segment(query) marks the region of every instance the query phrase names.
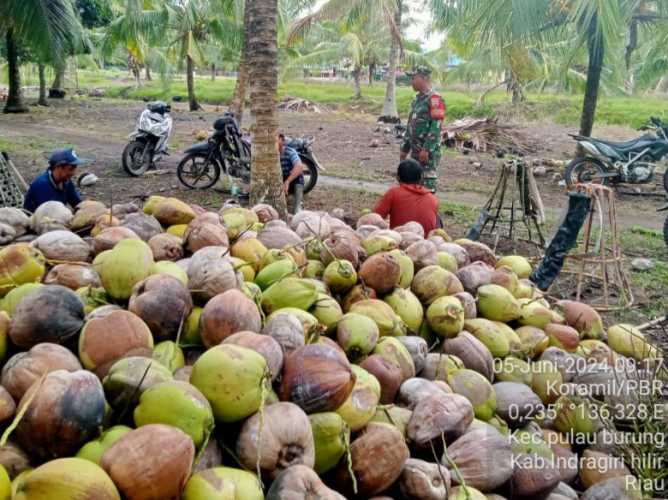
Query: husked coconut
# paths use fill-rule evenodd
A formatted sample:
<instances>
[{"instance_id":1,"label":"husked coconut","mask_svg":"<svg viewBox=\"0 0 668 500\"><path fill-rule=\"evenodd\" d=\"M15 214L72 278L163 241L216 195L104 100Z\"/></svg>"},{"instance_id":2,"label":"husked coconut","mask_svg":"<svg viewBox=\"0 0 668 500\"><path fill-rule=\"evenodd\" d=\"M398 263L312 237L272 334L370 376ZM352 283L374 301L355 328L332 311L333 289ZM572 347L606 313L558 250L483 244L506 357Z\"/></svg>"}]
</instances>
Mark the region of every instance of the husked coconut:
<instances>
[{"instance_id":1,"label":"husked coconut","mask_svg":"<svg viewBox=\"0 0 668 500\"><path fill-rule=\"evenodd\" d=\"M90 246L79 236L69 231L63 230L53 230L43 234L31 242L31 246L37 249L48 259L56 261L75 262L86 262L90 260L91 252Z\"/></svg>"},{"instance_id":2,"label":"husked coconut","mask_svg":"<svg viewBox=\"0 0 668 500\"><path fill-rule=\"evenodd\" d=\"M168 233L162 233L152 237L148 242L148 244L153 254L154 261L161 261L165 260L170 261L176 261L183 258L184 252L183 250L182 239L175 235Z\"/></svg>"}]
</instances>

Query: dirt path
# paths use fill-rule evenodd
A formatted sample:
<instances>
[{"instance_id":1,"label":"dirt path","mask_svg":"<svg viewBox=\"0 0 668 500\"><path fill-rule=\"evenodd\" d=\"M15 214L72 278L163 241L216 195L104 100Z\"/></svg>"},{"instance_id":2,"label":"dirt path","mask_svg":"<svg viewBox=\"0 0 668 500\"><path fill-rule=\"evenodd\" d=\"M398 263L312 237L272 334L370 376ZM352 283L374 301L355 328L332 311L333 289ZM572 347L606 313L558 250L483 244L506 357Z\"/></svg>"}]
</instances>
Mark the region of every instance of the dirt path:
<instances>
[{"instance_id":1,"label":"dirt path","mask_svg":"<svg viewBox=\"0 0 668 500\"><path fill-rule=\"evenodd\" d=\"M30 114L17 116L0 115L0 140L12 144L15 162L28 182L44 169L44 159L50 150L63 144L73 144L80 155L92 160L85 170L94 172L100 179L96 185L84 190L84 197L125 201L155 193L169 193L203 206L216 207L220 205L222 195L214 191L194 192L181 187L173 173L183 149L195 141L195 131L209 131L212 123L222 110L211 106L201 113L188 113L177 104L173 113L175 128L171 142L172 154L160 164L160 168L168 170L166 174L132 178L124 173L120 165L121 152L144 104L139 102L86 100L57 103L47 110L34 108ZM319 186L382 193L393 182L398 154L398 143L384 127L378 127L370 117L338 114L296 114L282 113L280 117L282 130L291 135L309 134L316 137L315 152L327 169L327 174L320 177ZM477 208L485 202L493 186L501 160L487 155L464 155L448 152L443 159L439 195L445 201ZM655 211L662 199L621 195L617 210L619 224L622 228L639 225L659 230L665 217ZM523 130L527 134L540 139L543 146L537 157L564 159L571 153L572 141L567 137L568 128L542 122L526 125ZM538 179L548 218L557 220L568 199L549 173L546 177ZM635 132L621 127L607 127L597 131L598 135L619 139L631 138ZM317 187L311 196L318 197Z\"/></svg>"}]
</instances>

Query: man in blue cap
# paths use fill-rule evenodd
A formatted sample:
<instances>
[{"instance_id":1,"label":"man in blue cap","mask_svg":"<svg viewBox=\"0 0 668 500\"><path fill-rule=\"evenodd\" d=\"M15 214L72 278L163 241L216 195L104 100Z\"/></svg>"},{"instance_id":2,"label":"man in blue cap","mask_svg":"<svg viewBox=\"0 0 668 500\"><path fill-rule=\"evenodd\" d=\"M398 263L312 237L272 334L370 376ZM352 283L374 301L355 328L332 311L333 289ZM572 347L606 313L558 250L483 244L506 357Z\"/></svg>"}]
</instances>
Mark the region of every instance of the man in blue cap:
<instances>
[{"instance_id":1,"label":"man in blue cap","mask_svg":"<svg viewBox=\"0 0 668 500\"><path fill-rule=\"evenodd\" d=\"M71 179L74 175L78 166L84 163L72 149L60 149L53 152L49 158L49 165L46 171L33 180L24 199L24 208L32 213L41 205L49 201L58 201L73 208L82 201L80 195Z\"/></svg>"}]
</instances>

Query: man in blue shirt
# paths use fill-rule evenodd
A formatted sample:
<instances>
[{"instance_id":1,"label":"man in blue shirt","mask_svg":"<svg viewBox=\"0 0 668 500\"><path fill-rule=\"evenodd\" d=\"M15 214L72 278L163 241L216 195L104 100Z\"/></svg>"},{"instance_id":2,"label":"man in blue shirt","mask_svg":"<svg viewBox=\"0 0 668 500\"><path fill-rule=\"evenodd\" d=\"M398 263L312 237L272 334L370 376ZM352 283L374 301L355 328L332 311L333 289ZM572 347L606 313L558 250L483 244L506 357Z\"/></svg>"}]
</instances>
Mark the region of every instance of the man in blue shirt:
<instances>
[{"instance_id":1,"label":"man in blue shirt","mask_svg":"<svg viewBox=\"0 0 668 500\"><path fill-rule=\"evenodd\" d=\"M33 180L24 199L24 208L30 212L34 212L40 205L49 201L58 201L73 208L82 201L80 195L71 179L74 175L78 166L84 163L72 149L61 149L53 152L49 158L49 165L46 171Z\"/></svg>"},{"instance_id":2,"label":"man in blue shirt","mask_svg":"<svg viewBox=\"0 0 668 500\"><path fill-rule=\"evenodd\" d=\"M283 188L286 195L292 194L294 198L294 203L293 212L296 213L301 210L304 184L304 178L303 173L304 167L297 152L292 148L285 145L285 135L281 133L278 137L278 146L283 179L284 183Z\"/></svg>"}]
</instances>

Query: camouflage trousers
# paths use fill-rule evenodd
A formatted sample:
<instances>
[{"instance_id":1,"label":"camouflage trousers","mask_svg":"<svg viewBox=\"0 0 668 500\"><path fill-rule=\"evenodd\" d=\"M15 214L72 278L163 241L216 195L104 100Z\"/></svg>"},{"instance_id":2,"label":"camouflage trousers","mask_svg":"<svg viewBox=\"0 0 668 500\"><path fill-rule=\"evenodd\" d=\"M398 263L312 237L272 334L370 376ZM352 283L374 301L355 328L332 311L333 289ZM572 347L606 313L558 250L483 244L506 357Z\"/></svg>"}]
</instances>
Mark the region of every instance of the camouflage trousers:
<instances>
[{"instance_id":1,"label":"camouflage trousers","mask_svg":"<svg viewBox=\"0 0 668 500\"><path fill-rule=\"evenodd\" d=\"M422 164L424 174L423 177L423 184L426 188L431 190L432 192L436 192L437 188L437 182L439 174L440 155L436 155L430 154L430 158L428 164ZM419 162L419 152L412 152L410 157Z\"/></svg>"}]
</instances>

